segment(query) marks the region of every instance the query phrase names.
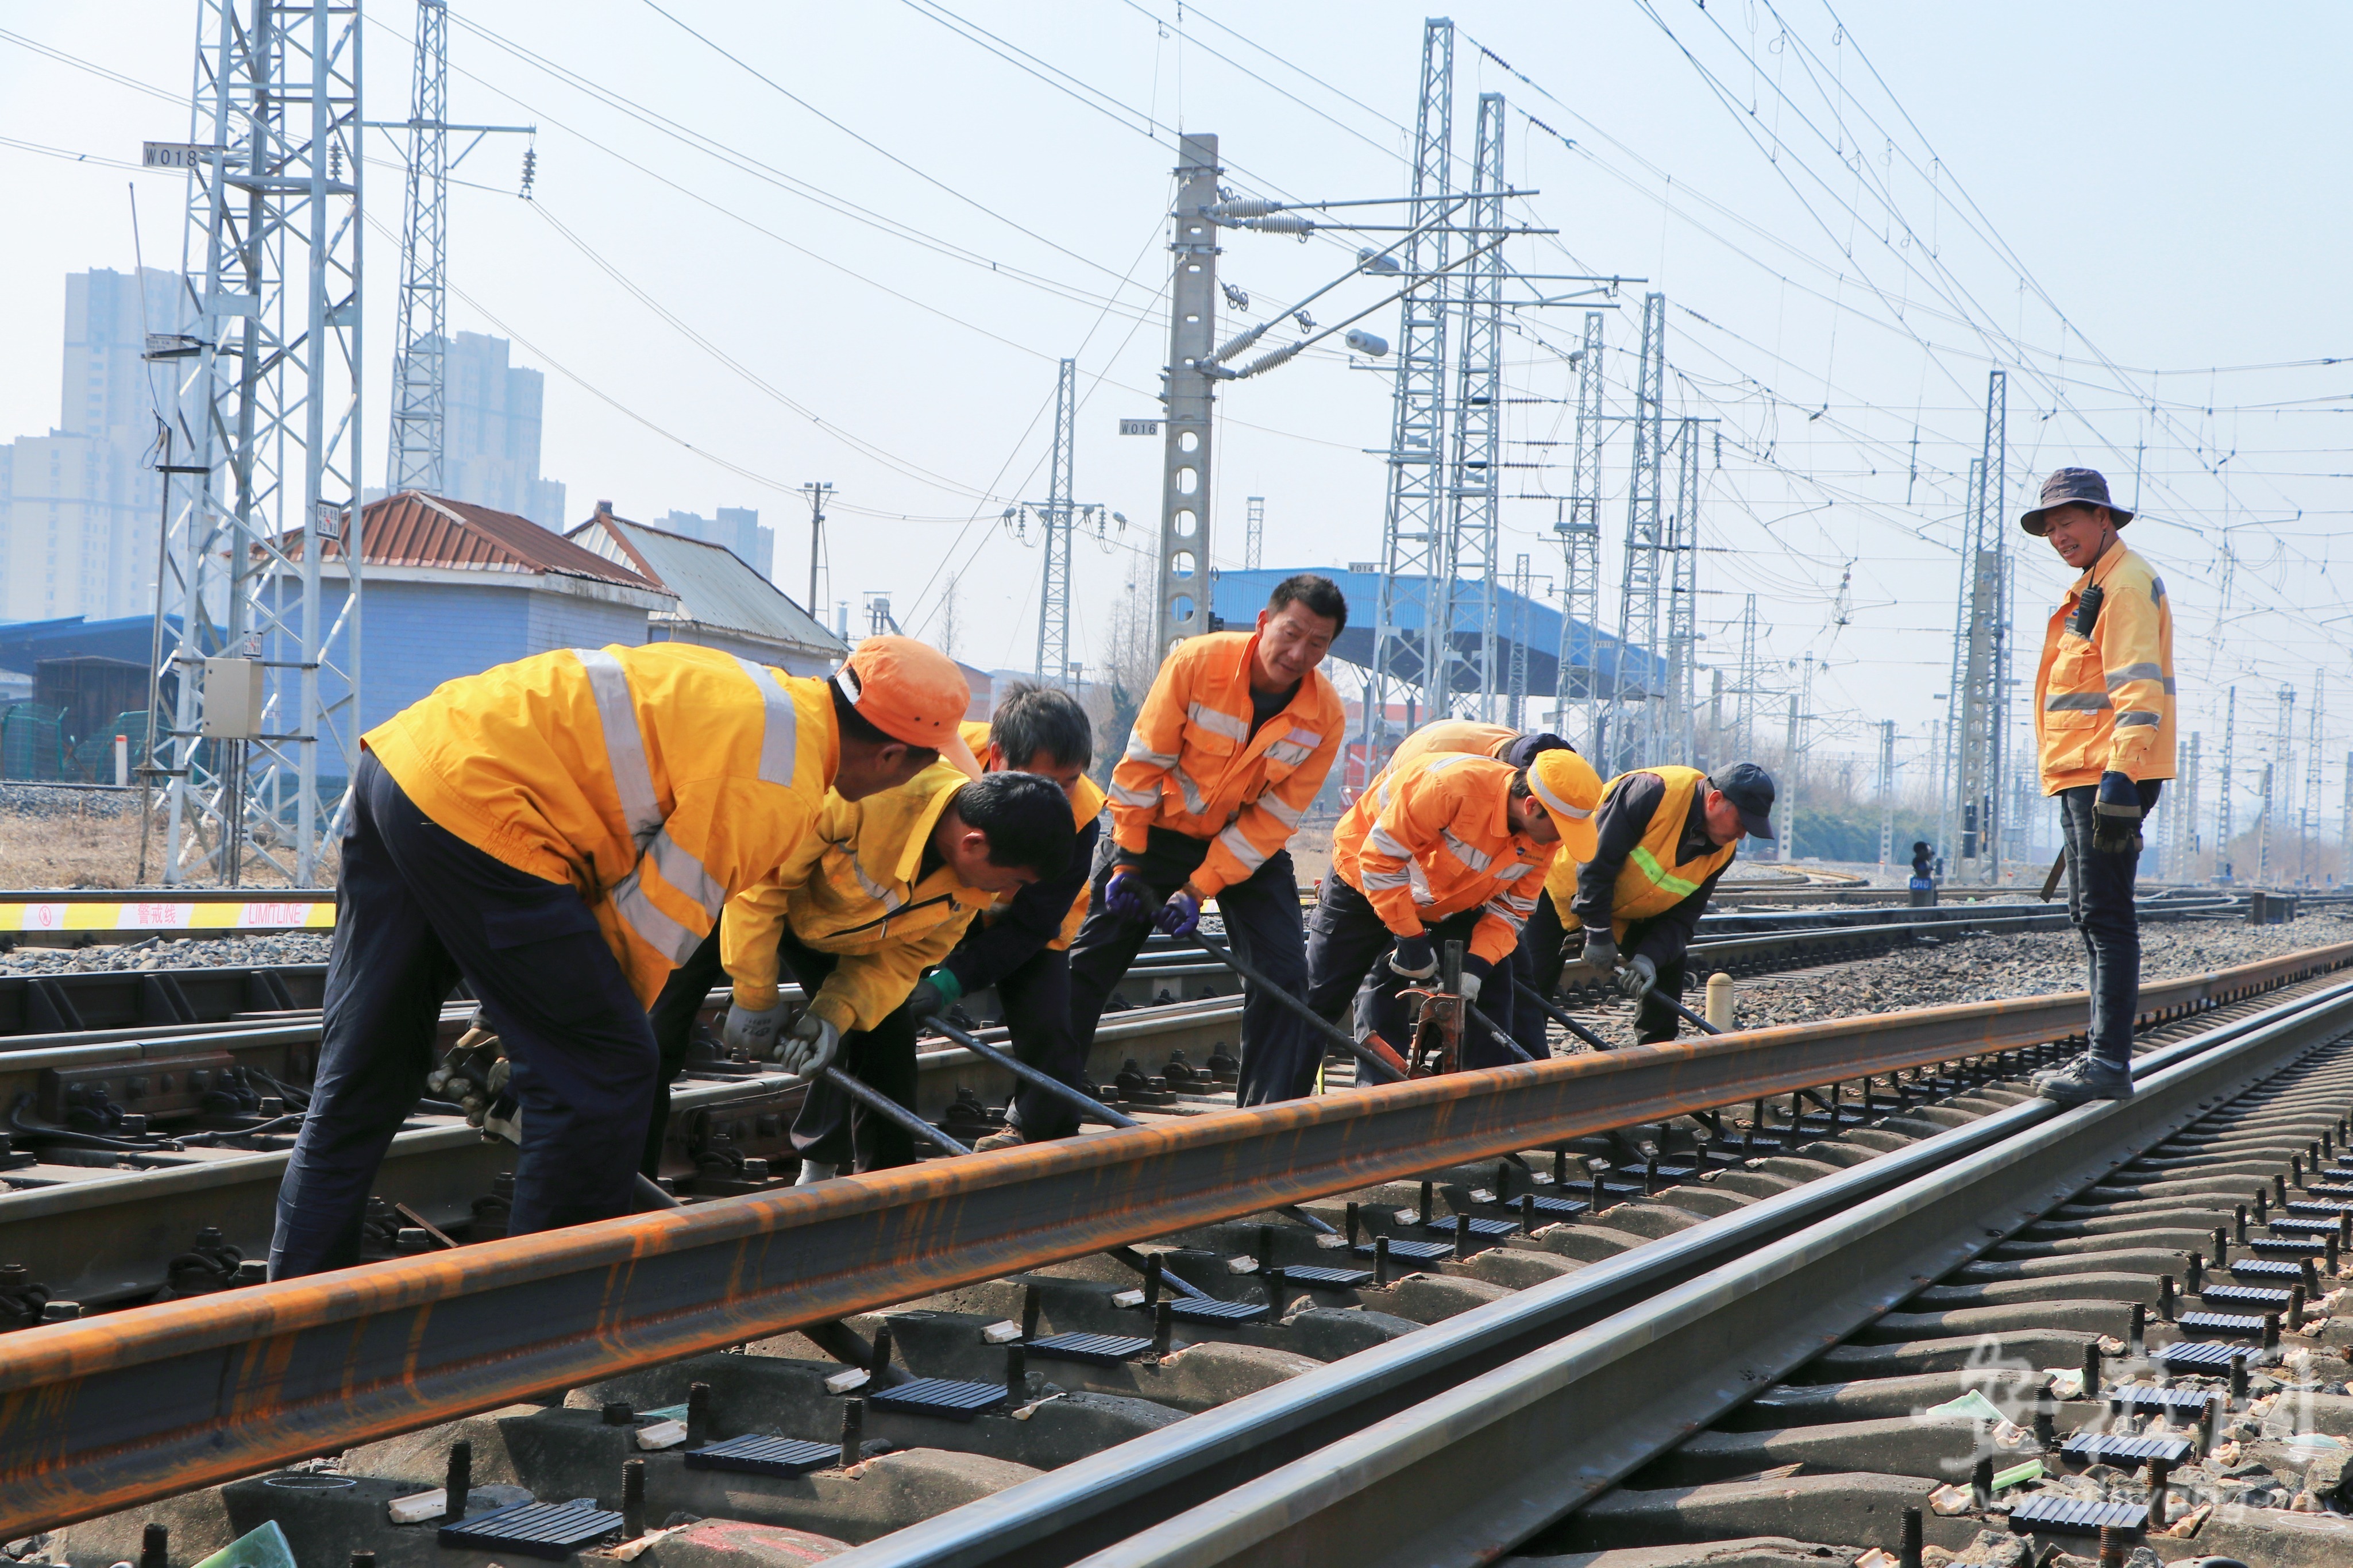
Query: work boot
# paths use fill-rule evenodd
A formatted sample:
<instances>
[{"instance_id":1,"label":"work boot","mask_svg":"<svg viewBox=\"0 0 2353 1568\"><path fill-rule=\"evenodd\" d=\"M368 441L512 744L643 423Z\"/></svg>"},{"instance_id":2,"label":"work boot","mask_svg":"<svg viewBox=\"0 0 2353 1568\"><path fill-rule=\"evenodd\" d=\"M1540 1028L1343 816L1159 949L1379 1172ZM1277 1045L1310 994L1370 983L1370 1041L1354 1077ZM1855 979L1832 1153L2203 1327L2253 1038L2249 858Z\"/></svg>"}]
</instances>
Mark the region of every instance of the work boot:
<instances>
[{"instance_id":1,"label":"work boot","mask_svg":"<svg viewBox=\"0 0 2353 1568\"><path fill-rule=\"evenodd\" d=\"M831 1179L837 1174L838 1168L836 1164L804 1159L801 1163L800 1170L796 1185L807 1185Z\"/></svg>"},{"instance_id":2,"label":"work boot","mask_svg":"<svg viewBox=\"0 0 2353 1568\"><path fill-rule=\"evenodd\" d=\"M2063 1066L2037 1074L2033 1079L2039 1096L2065 1107L2074 1107L2094 1100L2119 1100L2130 1098L2135 1091L2130 1067L2116 1065L2087 1052Z\"/></svg>"},{"instance_id":3,"label":"work boot","mask_svg":"<svg viewBox=\"0 0 2353 1568\"><path fill-rule=\"evenodd\" d=\"M1019 1129L1009 1127L1002 1131L991 1133L976 1142L973 1146L975 1152L988 1152L1022 1146L1025 1142Z\"/></svg>"}]
</instances>

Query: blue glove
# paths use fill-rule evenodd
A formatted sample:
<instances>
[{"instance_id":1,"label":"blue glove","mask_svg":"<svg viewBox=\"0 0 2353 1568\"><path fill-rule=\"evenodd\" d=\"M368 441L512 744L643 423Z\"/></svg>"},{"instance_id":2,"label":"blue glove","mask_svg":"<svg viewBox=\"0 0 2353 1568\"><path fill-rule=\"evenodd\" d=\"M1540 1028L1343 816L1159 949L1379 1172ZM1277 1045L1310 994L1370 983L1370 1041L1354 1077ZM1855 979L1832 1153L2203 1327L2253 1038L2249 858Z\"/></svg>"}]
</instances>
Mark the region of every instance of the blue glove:
<instances>
[{"instance_id":1,"label":"blue glove","mask_svg":"<svg viewBox=\"0 0 2353 1568\"><path fill-rule=\"evenodd\" d=\"M1437 962L1430 939L1426 933L1397 938L1388 962L1392 972L1404 978L1415 980L1426 980L1437 973Z\"/></svg>"},{"instance_id":2,"label":"blue glove","mask_svg":"<svg viewBox=\"0 0 2353 1568\"><path fill-rule=\"evenodd\" d=\"M1181 937L1193 934L1198 929L1200 912L1200 901L1185 889L1180 889L1169 896L1153 918L1153 923L1162 932L1172 937Z\"/></svg>"},{"instance_id":3,"label":"blue glove","mask_svg":"<svg viewBox=\"0 0 2353 1568\"><path fill-rule=\"evenodd\" d=\"M2137 854L2141 847L2140 825L2143 814L2139 791L2134 781L2123 772L2109 770L2102 774L2094 803L2094 847L2096 851Z\"/></svg>"},{"instance_id":4,"label":"blue glove","mask_svg":"<svg viewBox=\"0 0 2353 1568\"><path fill-rule=\"evenodd\" d=\"M1116 916L1140 921L1153 921L1153 891L1134 868L1123 866L1114 869L1105 885L1104 907Z\"/></svg>"}]
</instances>

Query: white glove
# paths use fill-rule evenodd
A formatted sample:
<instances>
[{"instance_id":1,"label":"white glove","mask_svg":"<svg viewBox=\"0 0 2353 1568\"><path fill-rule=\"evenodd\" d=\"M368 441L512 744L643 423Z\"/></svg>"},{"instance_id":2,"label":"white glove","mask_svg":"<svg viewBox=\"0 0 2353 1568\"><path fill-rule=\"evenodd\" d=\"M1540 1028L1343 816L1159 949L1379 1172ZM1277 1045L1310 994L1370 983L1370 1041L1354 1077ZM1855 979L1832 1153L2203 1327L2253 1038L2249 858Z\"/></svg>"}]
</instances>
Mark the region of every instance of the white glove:
<instances>
[{"instance_id":1,"label":"white glove","mask_svg":"<svg viewBox=\"0 0 2353 1568\"><path fill-rule=\"evenodd\" d=\"M732 1052L741 1050L748 1059L758 1060L770 1055L785 1016L785 1005L781 999L769 1008L763 1010L750 1009L737 1003L731 1004L723 1029L723 1045Z\"/></svg>"},{"instance_id":2,"label":"white glove","mask_svg":"<svg viewBox=\"0 0 2353 1568\"><path fill-rule=\"evenodd\" d=\"M1475 1005L1482 987L1482 976L1466 969L1461 978L1461 994L1466 1005Z\"/></svg>"},{"instance_id":3,"label":"white glove","mask_svg":"<svg viewBox=\"0 0 2353 1568\"><path fill-rule=\"evenodd\" d=\"M833 1062L839 1047L841 1031L834 1025L812 1012L805 1012L778 1040L773 1056L790 1074L812 1079Z\"/></svg>"}]
</instances>

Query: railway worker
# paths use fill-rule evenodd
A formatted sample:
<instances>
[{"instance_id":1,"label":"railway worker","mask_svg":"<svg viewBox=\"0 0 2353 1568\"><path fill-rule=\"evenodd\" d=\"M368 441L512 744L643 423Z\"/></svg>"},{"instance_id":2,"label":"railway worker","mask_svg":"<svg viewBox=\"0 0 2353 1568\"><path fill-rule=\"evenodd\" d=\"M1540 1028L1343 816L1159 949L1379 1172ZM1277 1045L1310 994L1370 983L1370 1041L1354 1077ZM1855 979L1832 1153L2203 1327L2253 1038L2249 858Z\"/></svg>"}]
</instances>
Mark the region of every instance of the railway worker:
<instances>
[{"instance_id":1,"label":"railway worker","mask_svg":"<svg viewBox=\"0 0 2353 1568\"><path fill-rule=\"evenodd\" d=\"M510 1090L523 1109L510 1231L518 1234L626 1214L657 1080L657 1055L645 1008L714 923L723 901L801 850L831 789L853 800L903 784L954 742L969 694L953 660L902 637L865 641L829 681L795 677L712 649L681 644L551 652L448 682L364 736L344 834L317 1079L278 1200L270 1277L288 1278L357 1263L362 1216L382 1154L421 1091L442 1002L462 976L512 1062Z\"/></svg>"},{"instance_id":2,"label":"railway worker","mask_svg":"<svg viewBox=\"0 0 2353 1568\"><path fill-rule=\"evenodd\" d=\"M1509 963L1559 849L1580 862L1593 854L1600 784L1589 763L1566 746L1546 750L1527 767L1466 752L1428 751L1392 763L1373 787L1358 797L1335 830L1333 863L1308 923L1308 1004L1335 1022L1357 993L1357 1029L1376 1031L1402 1052L1409 1034L1398 994L1408 984L1431 982L1439 972L1440 943L1463 941L1462 994L1507 1030L1514 1013ZM1463 1067L1502 1066L1515 1058L1474 1023L1464 1036ZM1504 980L1487 985L1500 967Z\"/></svg>"},{"instance_id":3,"label":"railway worker","mask_svg":"<svg viewBox=\"0 0 2353 1568\"><path fill-rule=\"evenodd\" d=\"M1342 703L1318 667L1346 622L1346 604L1337 586L1323 576L1298 574L1279 583L1251 631L1219 632L1187 639L1161 665L1111 779L1111 841L1099 846L1090 884L1091 907L1071 951L1073 1029L1089 1044L1110 993L1140 950L1151 925L1179 938L1196 931L1202 904L1215 896L1233 948L1271 983L1295 995L1304 987L1305 962L1297 884L1287 846L1329 773L1345 729ZM1311 1090L1323 1052L1296 1015L1246 981L1238 1100L1246 1106L1301 1096Z\"/></svg>"},{"instance_id":4,"label":"railway worker","mask_svg":"<svg viewBox=\"0 0 2353 1568\"><path fill-rule=\"evenodd\" d=\"M792 1029L816 1037L813 1053L795 1069L812 1074L832 1063L910 1110L916 1092L916 1017L909 997L924 968L946 957L975 915L1002 894L1062 876L1071 850L1071 803L1054 781L1024 772L982 773L944 756L908 784L854 801L828 798L811 835L776 875L729 900L721 927L721 962L734 984L724 1041L758 1059L785 1037L779 970L789 969L808 999ZM811 1084L791 1131L805 1183L831 1177L845 1163L867 1172L913 1163L913 1140L906 1131L821 1080Z\"/></svg>"},{"instance_id":5,"label":"railway worker","mask_svg":"<svg viewBox=\"0 0 2353 1568\"><path fill-rule=\"evenodd\" d=\"M1107 796L1084 773L1092 759L1092 728L1084 710L1067 691L1016 682L998 699L990 721L965 724L963 736L989 773L1015 770L1049 778L1066 794L1073 833L1070 858L1061 875L1025 885L981 913L943 963L917 985L908 1005L915 1019L943 1014L966 994L994 986L1016 1057L1074 1089L1083 1080L1086 1059L1071 1025L1070 948L1088 909L1087 886ZM1005 1131L982 1138L975 1147L984 1151L1073 1135L1080 1128L1078 1112L1069 1100L1025 1083L1018 1087Z\"/></svg>"},{"instance_id":6,"label":"railway worker","mask_svg":"<svg viewBox=\"0 0 2353 1568\"><path fill-rule=\"evenodd\" d=\"M2100 472L2067 467L2046 479L2038 506L2020 518L2025 532L2047 539L2064 563L2080 574L2049 621L2037 680L2034 710L2042 788L2060 800L2070 877L2070 913L2086 942L2091 1000L2087 1050L2074 1061L2036 1076L2041 1095L2065 1105L2132 1095L2131 1049L2138 986L2139 941L2133 897L2142 825L2173 771L2175 709L2171 616L2163 584L2143 559L2121 543L2119 531L2135 515L2114 505Z\"/></svg>"},{"instance_id":7,"label":"railway worker","mask_svg":"<svg viewBox=\"0 0 2353 1568\"><path fill-rule=\"evenodd\" d=\"M1546 881L1547 899L1528 925L1533 957L1546 969L1559 959L1568 935L1582 933L1581 956L1559 973L1564 983L1577 973L1617 974L1618 989L1637 1002L1637 1043L1658 1043L1674 1038L1681 1019L1672 1007L1648 995L1653 985L1670 998L1682 991L1687 946L1717 881L1735 858L1743 834L1770 839L1775 781L1757 764L1738 762L1709 774L1690 767L1667 765L1630 771L1609 781L1595 823L1598 848L1584 865L1557 861Z\"/></svg>"}]
</instances>

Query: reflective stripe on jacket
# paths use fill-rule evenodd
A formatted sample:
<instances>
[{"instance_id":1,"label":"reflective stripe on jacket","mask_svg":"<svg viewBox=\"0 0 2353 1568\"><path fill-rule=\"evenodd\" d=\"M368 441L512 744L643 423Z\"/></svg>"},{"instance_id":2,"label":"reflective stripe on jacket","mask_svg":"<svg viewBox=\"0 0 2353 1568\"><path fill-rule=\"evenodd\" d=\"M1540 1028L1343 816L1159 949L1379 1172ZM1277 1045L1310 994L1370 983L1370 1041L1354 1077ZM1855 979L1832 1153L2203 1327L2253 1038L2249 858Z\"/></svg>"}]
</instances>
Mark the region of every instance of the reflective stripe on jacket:
<instances>
[{"instance_id":1,"label":"reflective stripe on jacket","mask_svg":"<svg viewBox=\"0 0 2353 1568\"><path fill-rule=\"evenodd\" d=\"M792 676L713 648L668 643L550 652L448 682L364 736L364 744L432 821L505 864L581 891L638 997L649 1005L709 932L725 899L775 869L807 836L839 763L839 733L826 681Z\"/></svg>"},{"instance_id":2,"label":"reflective stripe on jacket","mask_svg":"<svg viewBox=\"0 0 2353 1568\"><path fill-rule=\"evenodd\" d=\"M946 955L971 920L995 895L964 885L945 864L925 875L921 868L934 829L969 775L942 758L904 785L852 803L830 794L805 846L770 878L728 901L720 948L738 1005L763 1011L777 1001L780 936L786 928L802 945L842 958L809 1003L811 1010L845 1031L872 1028L906 999L923 971Z\"/></svg>"},{"instance_id":3,"label":"reflective stripe on jacket","mask_svg":"<svg viewBox=\"0 0 2353 1568\"><path fill-rule=\"evenodd\" d=\"M1707 775L1700 770L1674 765L1662 766L1631 771L1610 780L1602 792L1604 809L1623 783L1642 773L1655 775L1664 784L1664 793L1638 842L1630 848L1616 878L1611 905L1612 933L1621 940L1632 922L1665 913L1694 893L1737 854L1738 841L1683 860L1680 845L1697 792L1707 786ZM1583 923L1571 906L1577 890L1580 867L1566 858L1556 864L1545 883L1567 931L1582 931Z\"/></svg>"},{"instance_id":4,"label":"reflective stripe on jacket","mask_svg":"<svg viewBox=\"0 0 2353 1568\"><path fill-rule=\"evenodd\" d=\"M1310 670L1287 706L1253 734L1250 680L1258 633L1211 633L1184 641L1161 665L1113 775L1109 793L1115 840L1123 849L1141 853L1155 825L1212 843L1192 882L1204 895L1245 879L1289 842L1330 770L1345 723L1340 699L1321 672Z\"/></svg>"},{"instance_id":5,"label":"reflective stripe on jacket","mask_svg":"<svg viewBox=\"0 0 2353 1568\"><path fill-rule=\"evenodd\" d=\"M1088 826L1097 822L1108 800L1105 792L1082 772L1069 794L1071 805L1075 834L1082 837ZM1050 950L1067 950L1082 926L1091 900L1091 879L1082 876L1078 892L1055 937L1046 944ZM965 721L960 731L970 752L984 762L990 741L991 724L987 721ZM1002 895L981 917L988 924L1017 895Z\"/></svg>"},{"instance_id":6,"label":"reflective stripe on jacket","mask_svg":"<svg viewBox=\"0 0 2353 1568\"><path fill-rule=\"evenodd\" d=\"M1389 930L1400 936L1420 935L1429 925L1476 907L1482 910L1470 942L1470 952L1493 964L1511 953L1555 859L1558 844L1541 845L1510 827L1508 794L1515 770L1497 760L1458 752L1431 752L1392 764L1374 788L1359 797L1335 830L1333 870L1368 900Z\"/></svg>"},{"instance_id":7,"label":"reflective stripe on jacket","mask_svg":"<svg viewBox=\"0 0 2353 1568\"><path fill-rule=\"evenodd\" d=\"M2137 782L2170 779L2175 775L2175 688L2170 608L2161 580L2119 540L2074 583L2049 623L2036 683L2035 719L2042 783L2046 795L2072 787L2096 785L2104 771L2123 772ZM2102 587L2102 602L2089 639L2066 627L2087 584Z\"/></svg>"}]
</instances>

